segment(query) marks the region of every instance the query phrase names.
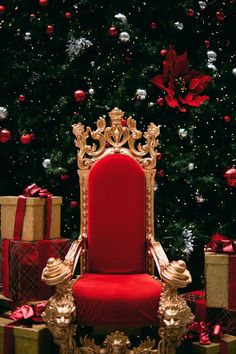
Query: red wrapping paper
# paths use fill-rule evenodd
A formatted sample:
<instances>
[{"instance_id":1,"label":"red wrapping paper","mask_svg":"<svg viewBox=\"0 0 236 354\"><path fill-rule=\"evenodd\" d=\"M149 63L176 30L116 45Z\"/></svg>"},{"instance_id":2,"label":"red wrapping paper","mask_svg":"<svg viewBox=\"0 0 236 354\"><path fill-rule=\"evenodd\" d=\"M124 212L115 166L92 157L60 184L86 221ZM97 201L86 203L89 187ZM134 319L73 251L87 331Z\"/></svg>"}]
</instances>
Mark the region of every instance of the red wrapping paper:
<instances>
[{"instance_id":1,"label":"red wrapping paper","mask_svg":"<svg viewBox=\"0 0 236 354\"><path fill-rule=\"evenodd\" d=\"M199 322L204 321L202 322L206 322L206 301L204 292L200 290L196 291L194 291L186 293L181 294L181 297L185 299L187 301L188 305L191 309L195 316L195 321Z\"/></svg>"},{"instance_id":2,"label":"red wrapping paper","mask_svg":"<svg viewBox=\"0 0 236 354\"><path fill-rule=\"evenodd\" d=\"M65 256L70 246L69 240L65 239L56 239L52 240L27 241L7 240L0 240L3 245L3 260L2 269L3 295L15 301L36 300L48 299L52 295L53 287L49 287L45 283L41 281L41 277L42 271L46 264L47 259L51 257L64 259Z\"/></svg>"}]
</instances>

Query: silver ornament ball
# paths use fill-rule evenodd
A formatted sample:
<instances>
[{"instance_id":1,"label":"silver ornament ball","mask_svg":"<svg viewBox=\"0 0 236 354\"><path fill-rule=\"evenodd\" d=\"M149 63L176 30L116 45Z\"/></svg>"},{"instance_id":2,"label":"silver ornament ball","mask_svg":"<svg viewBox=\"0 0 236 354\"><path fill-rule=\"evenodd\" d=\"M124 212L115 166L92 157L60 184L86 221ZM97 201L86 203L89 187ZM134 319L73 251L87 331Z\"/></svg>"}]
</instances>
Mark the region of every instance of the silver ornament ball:
<instances>
[{"instance_id":1,"label":"silver ornament ball","mask_svg":"<svg viewBox=\"0 0 236 354\"><path fill-rule=\"evenodd\" d=\"M142 100L146 99L147 95L147 94L146 90L142 89L137 89L136 94L136 98L140 100Z\"/></svg>"},{"instance_id":2,"label":"silver ornament ball","mask_svg":"<svg viewBox=\"0 0 236 354\"><path fill-rule=\"evenodd\" d=\"M26 41L31 40L31 32L25 32L24 38Z\"/></svg>"},{"instance_id":3,"label":"silver ornament ball","mask_svg":"<svg viewBox=\"0 0 236 354\"><path fill-rule=\"evenodd\" d=\"M7 118L8 114L7 109L4 107L0 107L0 120L3 120Z\"/></svg>"},{"instance_id":4,"label":"silver ornament ball","mask_svg":"<svg viewBox=\"0 0 236 354\"><path fill-rule=\"evenodd\" d=\"M207 51L208 62L212 62L216 61L217 57L217 55L214 51L210 50L211 51Z\"/></svg>"},{"instance_id":5,"label":"silver ornament ball","mask_svg":"<svg viewBox=\"0 0 236 354\"><path fill-rule=\"evenodd\" d=\"M199 3L199 6L201 10L205 9L206 7L206 2L202 1L197 2Z\"/></svg>"},{"instance_id":6,"label":"silver ornament ball","mask_svg":"<svg viewBox=\"0 0 236 354\"><path fill-rule=\"evenodd\" d=\"M47 169L51 168L51 160L47 158L43 160L42 164L45 169Z\"/></svg>"},{"instance_id":7,"label":"silver ornament ball","mask_svg":"<svg viewBox=\"0 0 236 354\"><path fill-rule=\"evenodd\" d=\"M130 36L128 32L121 32L119 36L120 41L123 42L128 42L130 40Z\"/></svg>"},{"instance_id":8,"label":"silver ornament ball","mask_svg":"<svg viewBox=\"0 0 236 354\"><path fill-rule=\"evenodd\" d=\"M186 138L188 133L186 129L182 128L180 128L178 132L179 135L181 139Z\"/></svg>"},{"instance_id":9,"label":"silver ornament ball","mask_svg":"<svg viewBox=\"0 0 236 354\"><path fill-rule=\"evenodd\" d=\"M235 77L236 76L236 67L232 69L232 73Z\"/></svg>"},{"instance_id":10,"label":"silver ornament ball","mask_svg":"<svg viewBox=\"0 0 236 354\"><path fill-rule=\"evenodd\" d=\"M93 88L90 88L88 91L89 94L92 95L93 95L95 91L94 90Z\"/></svg>"},{"instance_id":11,"label":"silver ornament ball","mask_svg":"<svg viewBox=\"0 0 236 354\"><path fill-rule=\"evenodd\" d=\"M182 30L183 28L184 27L182 22L176 22L174 23L175 27L179 30Z\"/></svg>"},{"instance_id":12,"label":"silver ornament ball","mask_svg":"<svg viewBox=\"0 0 236 354\"><path fill-rule=\"evenodd\" d=\"M120 13L119 13L114 16L114 17L119 20L123 23L126 23L127 21L127 20L126 16Z\"/></svg>"}]
</instances>

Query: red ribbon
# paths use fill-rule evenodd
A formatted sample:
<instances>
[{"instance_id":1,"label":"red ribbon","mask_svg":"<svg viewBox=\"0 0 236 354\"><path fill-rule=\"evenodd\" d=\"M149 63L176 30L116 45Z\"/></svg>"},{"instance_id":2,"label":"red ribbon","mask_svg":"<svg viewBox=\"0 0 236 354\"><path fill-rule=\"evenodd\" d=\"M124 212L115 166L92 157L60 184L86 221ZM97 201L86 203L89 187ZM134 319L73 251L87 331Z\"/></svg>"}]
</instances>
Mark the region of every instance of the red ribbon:
<instances>
[{"instance_id":1,"label":"red ribbon","mask_svg":"<svg viewBox=\"0 0 236 354\"><path fill-rule=\"evenodd\" d=\"M236 240L231 239L224 235L219 233L217 233L212 236L211 240L207 243L206 248L207 251L217 252L224 253L236 253Z\"/></svg>"},{"instance_id":2,"label":"red ribbon","mask_svg":"<svg viewBox=\"0 0 236 354\"><path fill-rule=\"evenodd\" d=\"M21 194L18 198L15 216L14 232L13 236L14 240L21 240L22 236L23 227L24 213L25 215L26 198L29 197L35 197L46 198L46 215L45 222L44 239L49 239L50 237L51 224L52 214L52 195L47 189L43 189L39 187L34 183L33 184L25 188L22 196Z\"/></svg>"}]
</instances>

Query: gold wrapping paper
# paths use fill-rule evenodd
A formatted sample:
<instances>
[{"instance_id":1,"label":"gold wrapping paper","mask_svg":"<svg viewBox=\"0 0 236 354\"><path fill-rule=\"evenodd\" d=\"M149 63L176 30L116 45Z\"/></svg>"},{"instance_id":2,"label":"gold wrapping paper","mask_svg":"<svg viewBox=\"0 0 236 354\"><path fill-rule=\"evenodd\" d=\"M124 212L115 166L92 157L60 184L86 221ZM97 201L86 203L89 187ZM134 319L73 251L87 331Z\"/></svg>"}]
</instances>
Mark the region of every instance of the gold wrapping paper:
<instances>
[{"instance_id":1,"label":"gold wrapping paper","mask_svg":"<svg viewBox=\"0 0 236 354\"><path fill-rule=\"evenodd\" d=\"M212 343L208 345L202 345L196 342L193 342L192 345L192 354L220 354L220 344L218 343ZM236 352L236 337L231 335L225 334L223 338L224 342L228 343L227 344L227 354L235 354Z\"/></svg>"},{"instance_id":2,"label":"gold wrapping paper","mask_svg":"<svg viewBox=\"0 0 236 354\"><path fill-rule=\"evenodd\" d=\"M57 346L53 342L52 336L50 332L46 327L45 324L34 324L31 328L22 326L24 325L14 327L13 332L14 346L14 354L56 354L58 353ZM0 318L0 354L13 354L13 353L4 353L4 326L14 321L4 318Z\"/></svg>"},{"instance_id":3,"label":"gold wrapping paper","mask_svg":"<svg viewBox=\"0 0 236 354\"><path fill-rule=\"evenodd\" d=\"M228 278L229 256L226 254L222 254L211 252L205 252L205 287L206 293L207 307L218 308L228 308Z\"/></svg>"},{"instance_id":4,"label":"gold wrapping paper","mask_svg":"<svg viewBox=\"0 0 236 354\"><path fill-rule=\"evenodd\" d=\"M23 226L22 236L22 240L29 241L39 240L43 239L44 234L45 222L45 198L38 198L28 197L26 201L26 205ZM4 196L0 197L1 213L1 237L8 239L13 239L15 216L16 209L18 197L16 196ZM52 215L50 235L50 239L60 238L61 218L61 211L62 197L52 196Z\"/></svg>"}]
</instances>

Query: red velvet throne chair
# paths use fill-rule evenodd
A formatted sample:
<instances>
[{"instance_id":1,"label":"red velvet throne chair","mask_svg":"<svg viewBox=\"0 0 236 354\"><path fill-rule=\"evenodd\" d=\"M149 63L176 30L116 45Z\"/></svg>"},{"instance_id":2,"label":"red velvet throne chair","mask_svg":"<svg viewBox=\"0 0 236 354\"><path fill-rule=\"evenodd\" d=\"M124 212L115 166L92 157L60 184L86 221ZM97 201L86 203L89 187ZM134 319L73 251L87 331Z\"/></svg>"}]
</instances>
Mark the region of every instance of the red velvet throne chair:
<instances>
[{"instance_id":1,"label":"red velvet throne chair","mask_svg":"<svg viewBox=\"0 0 236 354\"><path fill-rule=\"evenodd\" d=\"M159 242L154 240L154 219L153 215L154 193L154 183L159 127L152 123L143 135L145 142L143 146L139 141L142 136L141 131L137 130L135 120L130 116L127 120L127 126L122 126L123 112L116 108L109 113L111 126L106 127L106 119L100 118L97 122L97 128L94 132L80 123L73 125L73 132L76 137L75 144L78 149L78 172L80 180L81 218L81 232L78 240L74 241L64 261L59 259L49 259L41 277L48 285L56 285L56 292L49 300L44 316L46 322L54 337L54 341L60 346L60 354L91 353L146 353L173 354L179 344L188 324L192 323L193 317L184 300L177 295L177 289L184 287L192 280L183 260L169 262ZM111 326L117 330L106 336L103 346L98 345L87 336L81 339L78 348L74 336L77 325L86 326ZM120 329L126 327L136 327L157 326L159 334L158 343L148 338L132 350L130 340ZM80 258L80 275L74 279L73 274ZM154 276L154 264L155 264L161 280ZM98 142L87 146L88 138Z\"/></svg>"}]
</instances>

